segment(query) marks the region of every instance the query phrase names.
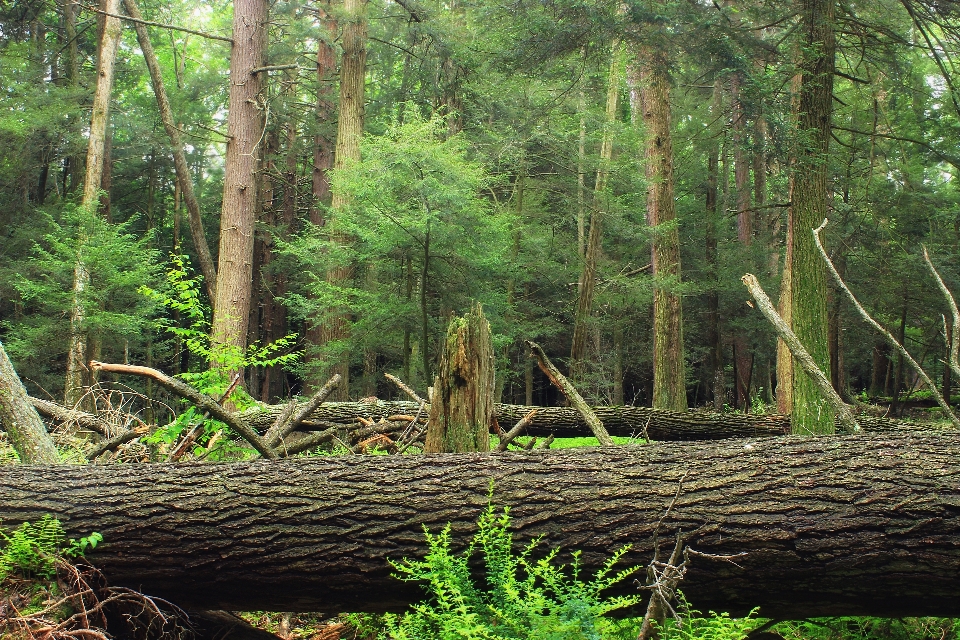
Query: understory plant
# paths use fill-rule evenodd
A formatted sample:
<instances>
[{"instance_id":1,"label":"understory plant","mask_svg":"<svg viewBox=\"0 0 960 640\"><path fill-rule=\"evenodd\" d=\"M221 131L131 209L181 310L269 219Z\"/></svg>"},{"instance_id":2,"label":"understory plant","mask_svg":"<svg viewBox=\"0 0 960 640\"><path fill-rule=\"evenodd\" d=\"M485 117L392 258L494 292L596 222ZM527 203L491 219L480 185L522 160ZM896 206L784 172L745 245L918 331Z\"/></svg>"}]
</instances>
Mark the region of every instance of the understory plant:
<instances>
[{"instance_id":1,"label":"understory plant","mask_svg":"<svg viewBox=\"0 0 960 640\"><path fill-rule=\"evenodd\" d=\"M57 561L65 557L75 558L83 555L89 549L94 549L103 538L97 531L83 538L66 540L65 533L59 520L48 514L33 522L25 522L15 529L9 532L0 529L0 538L3 544L0 550L0 583L12 575L16 574L25 579L52 580L56 575Z\"/></svg>"}]
</instances>

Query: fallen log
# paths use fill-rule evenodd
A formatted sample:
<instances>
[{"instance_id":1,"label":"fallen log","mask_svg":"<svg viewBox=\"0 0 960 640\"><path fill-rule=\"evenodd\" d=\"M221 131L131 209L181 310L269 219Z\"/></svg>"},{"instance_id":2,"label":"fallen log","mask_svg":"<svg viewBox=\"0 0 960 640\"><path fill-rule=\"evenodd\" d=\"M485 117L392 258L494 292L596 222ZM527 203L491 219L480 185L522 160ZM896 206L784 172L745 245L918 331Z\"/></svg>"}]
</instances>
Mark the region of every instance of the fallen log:
<instances>
[{"instance_id":1,"label":"fallen log","mask_svg":"<svg viewBox=\"0 0 960 640\"><path fill-rule=\"evenodd\" d=\"M0 468L0 519L6 527L50 513L61 519L70 537L100 531L105 539L91 557L111 582L195 608L334 612L394 610L422 597L418 586L393 580L387 560L424 555L423 524L434 531L451 522L454 541L467 542L494 481L494 502L510 505L518 547L543 534L547 545L582 550L583 576L594 570L621 544L635 545L625 560L641 564L650 561L655 528L666 547L679 529L698 552L728 555L746 552L735 564L695 557L681 588L698 609L742 613L758 605L763 616L791 618L829 615L960 616L960 435L917 434L800 437L500 453L330 457L225 464L8 466ZM627 580L620 590L637 589Z\"/></svg>"},{"instance_id":2,"label":"fallen log","mask_svg":"<svg viewBox=\"0 0 960 640\"><path fill-rule=\"evenodd\" d=\"M790 432L790 416L772 415L717 413L696 411L678 412L631 406L594 406L595 413L611 435L644 438L647 434L654 441L675 441L708 440L743 437L779 436ZM581 414L572 407L538 407L495 403L495 414L501 427L516 424L534 408L539 412L525 431L530 435L553 435L557 437L590 436L592 432ZM327 429L332 421L347 424L354 422L358 416L375 420L398 413L415 414L419 405L413 402L393 401L328 403L321 406L300 426L301 430ZM273 405L249 410L242 414L243 419L260 431L267 429L282 411L285 405ZM888 419L857 416L863 430L872 432L918 430L910 424ZM320 422L327 424L318 428Z\"/></svg>"}]
</instances>

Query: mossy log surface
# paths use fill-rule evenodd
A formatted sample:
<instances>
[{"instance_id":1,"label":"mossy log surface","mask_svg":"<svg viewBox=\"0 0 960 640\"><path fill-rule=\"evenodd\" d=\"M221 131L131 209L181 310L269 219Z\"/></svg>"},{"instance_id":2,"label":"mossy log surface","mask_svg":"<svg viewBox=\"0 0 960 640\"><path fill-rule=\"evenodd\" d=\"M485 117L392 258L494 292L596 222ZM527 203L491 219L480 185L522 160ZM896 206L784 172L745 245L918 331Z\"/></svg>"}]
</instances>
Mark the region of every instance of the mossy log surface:
<instances>
[{"instance_id":1,"label":"mossy log surface","mask_svg":"<svg viewBox=\"0 0 960 640\"><path fill-rule=\"evenodd\" d=\"M645 432L655 441L709 440L742 437L780 436L790 432L790 417L776 414L767 415L720 413L693 411L680 412L631 406L601 406L592 408L611 435L644 437ZM592 432L578 411L570 407L540 407L506 404L494 404L494 411L500 427L506 432L534 408L539 411L525 433L533 435L554 435L558 437L591 436ZM376 420L397 414L417 415L417 403L400 401L327 403L319 407L310 417L315 426L308 422L299 428L303 430L328 428L330 422L354 423L358 416ZM244 419L261 431L269 427L282 410L283 404L257 409L251 409L243 414ZM878 431L917 430L913 425L888 419L858 416L859 423L865 431Z\"/></svg>"},{"instance_id":2,"label":"mossy log surface","mask_svg":"<svg viewBox=\"0 0 960 640\"><path fill-rule=\"evenodd\" d=\"M690 545L707 554L744 554L735 564L695 557L682 588L696 608L741 613L760 605L762 615L788 618L845 614L960 616L960 436L921 433L723 441L522 452L321 458L222 464L38 466L16 465L0 468L0 521L7 527L51 513L62 520L70 537L101 531L105 540L90 557L114 584L134 587L190 607L247 610L379 611L400 608L423 595L417 586L393 580L387 560L424 554L423 525L435 531L451 522L455 541L466 543L494 481L496 504L510 504L518 546L542 534L547 545L582 550L585 569L591 572L622 544L635 545L627 560L643 564L651 558L654 531L684 478L676 505L659 530L667 554L677 531L697 532Z\"/></svg>"}]
</instances>

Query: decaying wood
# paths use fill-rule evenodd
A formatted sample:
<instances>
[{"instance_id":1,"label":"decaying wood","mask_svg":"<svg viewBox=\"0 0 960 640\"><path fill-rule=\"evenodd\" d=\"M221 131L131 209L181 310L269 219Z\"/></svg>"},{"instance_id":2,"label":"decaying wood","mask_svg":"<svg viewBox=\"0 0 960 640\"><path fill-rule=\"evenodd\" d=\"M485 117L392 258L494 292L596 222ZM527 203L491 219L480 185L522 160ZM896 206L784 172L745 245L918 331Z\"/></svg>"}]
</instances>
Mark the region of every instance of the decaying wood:
<instances>
[{"instance_id":1,"label":"decaying wood","mask_svg":"<svg viewBox=\"0 0 960 640\"><path fill-rule=\"evenodd\" d=\"M409 396L417 403L421 405L428 405L430 404L415 392L412 388L407 385L399 378L388 373L384 374L384 375L388 380L392 382Z\"/></svg>"},{"instance_id":2,"label":"decaying wood","mask_svg":"<svg viewBox=\"0 0 960 640\"><path fill-rule=\"evenodd\" d=\"M91 461L106 452L114 450L118 447L148 433L146 429L141 428L127 431L107 440L101 442L91 450L85 454L86 458Z\"/></svg>"},{"instance_id":3,"label":"decaying wood","mask_svg":"<svg viewBox=\"0 0 960 640\"><path fill-rule=\"evenodd\" d=\"M721 555L748 554L732 562L693 562L681 587L695 608L741 614L758 605L761 616L788 618L829 615L960 616L960 434L917 433L679 443L521 452L403 456L316 457L274 461L137 465L13 465L0 468L0 520L8 527L49 513L59 518L71 538L101 531L105 541L92 556L113 585L130 586L193 608L318 612L395 610L422 598L420 586L393 580L387 558L424 557L423 523L434 533L450 522L453 541L466 544L488 499L491 480L496 504L510 505L517 549L543 534L546 546L562 546L561 561L569 562L568 551L582 549L582 575L589 576L623 543L635 545L623 562L646 565L652 555L654 533L683 476L683 491L658 529L665 540L681 529L698 552ZM627 580L620 592L636 593L636 585Z\"/></svg>"},{"instance_id":4,"label":"decaying wood","mask_svg":"<svg viewBox=\"0 0 960 640\"><path fill-rule=\"evenodd\" d=\"M155 369L141 366L115 364L91 361L90 369L151 378L172 393L187 400L216 419L226 424L255 448L260 454L269 459L277 459L278 455L271 447L267 445L256 431L241 417L229 411L212 398L201 393L192 387Z\"/></svg>"},{"instance_id":5,"label":"decaying wood","mask_svg":"<svg viewBox=\"0 0 960 640\"><path fill-rule=\"evenodd\" d=\"M81 428L89 430L108 438L114 435L114 428L108 423L95 415L81 411L67 408L57 403L42 399L31 397L30 401L39 414L62 424L75 424Z\"/></svg>"},{"instance_id":6,"label":"decaying wood","mask_svg":"<svg viewBox=\"0 0 960 640\"><path fill-rule=\"evenodd\" d=\"M875 320L871 316L859 302L840 276L829 257L820 239L819 234L826 226L829 221L825 218L820 226L813 231L814 238L821 255L838 287L842 290L864 320L881 334L886 341L895 349L914 370L922 380L954 427L960 429L960 420L940 393L936 385L900 342L887 330Z\"/></svg>"},{"instance_id":7,"label":"decaying wood","mask_svg":"<svg viewBox=\"0 0 960 640\"><path fill-rule=\"evenodd\" d=\"M648 437L656 441L710 440L741 437L779 436L790 432L790 417L778 414L743 414L696 411L681 412L630 406L599 406L592 409L612 435L630 437ZM558 437L588 436L592 434L582 415L573 407L539 407L495 403L496 416L502 424L514 424L535 408L538 412L526 431L532 435L546 435L553 433ZM360 403L324 403L301 425L301 429L311 431L327 429L338 424L346 426L355 422L358 415L375 421L393 414L412 414L418 411L418 404L402 401L379 401ZM916 425L895 420L861 415L856 418L862 429L872 432L923 430ZM246 422L261 432L267 430L285 405L268 405L247 410L241 414Z\"/></svg>"},{"instance_id":8,"label":"decaying wood","mask_svg":"<svg viewBox=\"0 0 960 640\"><path fill-rule=\"evenodd\" d=\"M7 433L10 443L23 463L55 464L59 462L59 455L53 440L47 431L40 417L30 401L27 392L0 342L0 425Z\"/></svg>"},{"instance_id":9,"label":"decaying wood","mask_svg":"<svg viewBox=\"0 0 960 640\"><path fill-rule=\"evenodd\" d=\"M527 340L526 344L536 358L540 368L563 394L574 408L578 410L588 426L601 445L611 446L615 444L601 421L593 410L583 399L574 387L550 361L538 343Z\"/></svg>"},{"instance_id":10,"label":"decaying wood","mask_svg":"<svg viewBox=\"0 0 960 640\"><path fill-rule=\"evenodd\" d=\"M506 451L510 443L524 431L536 415L538 410L534 408L518 422L512 429L502 436L498 445L495 450L499 452Z\"/></svg>"},{"instance_id":11,"label":"decaying wood","mask_svg":"<svg viewBox=\"0 0 960 640\"><path fill-rule=\"evenodd\" d=\"M814 383L820 394L829 405L843 430L852 433L858 433L861 429L849 408L840 397L827 378L786 322L780 316L753 274L745 274L741 279L752 295L760 310L771 324L778 336L786 345L793 357L795 362Z\"/></svg>"},{"instance_id":12,"label":"decaying wood","mask_svg":"<svg viewBox=\"0 0 960 640\"><path fill-rule=\"evenodd\" d=\"M435 380L424 451L428 453L490 451L489 427L494 417L493 395L495 375L494 356L490 326L479 304L475 304L469 313L450 321L440 356L440 362Z\"/></svg>"}]
</instances>

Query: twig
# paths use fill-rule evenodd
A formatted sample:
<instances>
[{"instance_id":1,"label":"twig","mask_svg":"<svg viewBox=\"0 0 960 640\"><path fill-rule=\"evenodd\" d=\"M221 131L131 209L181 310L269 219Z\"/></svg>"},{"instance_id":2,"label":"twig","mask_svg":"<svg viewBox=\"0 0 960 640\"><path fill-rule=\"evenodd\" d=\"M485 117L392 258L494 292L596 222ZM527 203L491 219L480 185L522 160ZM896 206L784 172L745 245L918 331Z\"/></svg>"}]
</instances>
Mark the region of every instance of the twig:
<instances>
[{"instance_id":1,"label":"twig","mask_svg":"<svg viewBox=\"0 0 960 640\"><path fill-rule=\"evenodd\" d=\"M265 457L269 459L278 459L278 455L253 429L237 416L220 405L213 399L201 393L192 387L157 370L148 367L105 363L97 361L90 361L90 369L132 375L151 378L173 393L189 401L202 410L209 412L210 416L228 425Z\"/></svg>"},{"instance_id":2,"label":"twig","mask_svg":"<svg viewBox=\"0 0 960 640\"><path fill-rule=\"evenodd\" d=\"M529 412L508 432L502 437L495 451L501 452L506 451L510 443L523 432L533 419L538 412L538 409L534 409Z\"/></svg>"},{"instance_id":3,"label":"twig","mask_svg":"<svg viewBox=\"0 0 960 640\"><path fill-rule=\"evenodd\" d=\"M538 365L551 381L564 395L579 412L602 446L615 446L614 442L600 420L571 383L560 372L549 360L540 345L530 340L525 341L533 356L537 358Z\"/></svg>"},{"instance_id":4,"label":"twig","mask_svg":"<svg viewBox=\"0 0 960 640\"><path fill-rule=\"evenodd\" d=\"M536 448L537 450L549 449L555 438L554 434L550 434L547 438L542 441Z\"/></svg>"},{"instance_id":5,"label":"twig","mask_svg":"<svg viewBox=\"0 0 960 640\"><path fill-rule=\"evenodd\" d=\"M844 431L855 433L861 430L852 413L821 370L799 340L795 334L777 312L756 278L753 274L745 274L741 279L757 303L760 310L770 323L791 352L794 360L814 383L822 396L834 411Z\"/></svg>"},{"instance_id":6,"label":"twig","mask_svg":"<svg viewBox=\"0 0 960 640\"><path fill-rule=\"evenodd\" d=\"M418 395L413 389L408 386L401 380L399 378L388 373L384 373L385 377L392 382L408 395L416 402L422 405L425 404L429 404L429 402Z\"/></svg>"},{"instance_id":7,"label":"twig","mask_svg":"<svg viewBox=\"0 0 960 640\"><path fill-rule=\"evenodd\" d=\"M960 429L960 421L952 409L939 392L936 386L926 373L903 346L897 341L892 334L870 316L843 281L826 252L820 239L819 233L828 223L826 217L822 224L813 231L814 238L821 255L838 286L841 288L866 322L875 328L904 358L923 380L930 390L938 404L955 427Z\"/></svg>"}]
</instances>

